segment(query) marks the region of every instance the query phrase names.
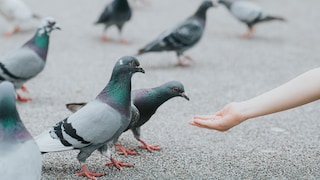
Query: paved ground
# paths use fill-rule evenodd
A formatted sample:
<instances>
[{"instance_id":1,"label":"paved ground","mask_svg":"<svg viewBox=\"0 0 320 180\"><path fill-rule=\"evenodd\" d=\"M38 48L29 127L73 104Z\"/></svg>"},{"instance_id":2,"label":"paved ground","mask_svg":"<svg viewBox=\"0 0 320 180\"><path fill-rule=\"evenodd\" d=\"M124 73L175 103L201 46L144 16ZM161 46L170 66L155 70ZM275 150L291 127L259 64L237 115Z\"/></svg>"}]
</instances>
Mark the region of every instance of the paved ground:
<instances>
[{"instance_id":1,"label":"paved ground","mask_svg":"<svg viewBox=\"0 0 320 180\"><path fill-rule=\"evenodd\" d=\"M297 0L267 1L255 0L271 13L282 15L288 19L287 23L275 22L258 25L254 38L245 40L237 37L247 29L236 20L222 6L208 10L206 30L202 41L187 53L196 60L191 67L184 68L174 67L176 60L175 53L153 53L138 57L147 74L138 74L133 77L133 88L154 87L171 80L178 80L184 83L187 92L191 99L190 103L181 98L173 99L162 106L152 120L143 127L142 131L144 139L152 144L159 144L163 150L151 153L138 149L140 155L135 157L115 156L133 164L135 168L125 168L121 171L103 166L107 160L95 152L87 161L90 169L99 172L106 172L106 176L98 179L320 179L320 173L320 141L319 127L320 103L316 102L302 107L272 115L257 118L244 123L224 133L195 128L186 123L195 114L212 114L231 101L241 101L262 93L279 85L308 70L319 66L320 17L318 0L301 1ZM108 1L60 0L55 1L45 0L25 0L41 16L53 16L64 30L52 32L47 66L41 74L26 84L33 99L30 103L18 103L20 114L31 133L36 135L70 114L63 104L91 100L105 85L109 78L115 61L122 56L134 54L138 48L144 45L164 30L174 25L192 14L201 0L172 0L152 1L152 5L135 11L132 20L125 26L123 34L132 44L124 45L116 43L102 43L99 38L103 27L92 25ZM77 151L45 154L43 161L43 179L86 179L73 176L81 169L76 159ZM0 38L0 55L22 44L33 35L37 22L26 25L27 31L7 39ZM135 148L139 145L129 132L122 135L120 140L126 147ZM117 30L111 29L109 33L114 39L118 37ZM0 31L3 32L6 26L1 18Z\"/></svg>"}]
</instances>

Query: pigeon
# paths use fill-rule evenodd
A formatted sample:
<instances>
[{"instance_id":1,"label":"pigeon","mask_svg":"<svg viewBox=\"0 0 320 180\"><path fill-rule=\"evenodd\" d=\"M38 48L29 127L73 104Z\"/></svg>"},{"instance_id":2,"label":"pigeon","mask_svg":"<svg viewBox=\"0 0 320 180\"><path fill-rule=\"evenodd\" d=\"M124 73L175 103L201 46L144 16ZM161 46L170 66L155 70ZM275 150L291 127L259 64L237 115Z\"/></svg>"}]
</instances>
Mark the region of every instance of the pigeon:
<instances>
[{"instance_id":1,"label":"pigeon","mask_svg":"<svg viewBox=\"0 0 320 180\"><path fill-rule=\"evenodd\" d=\"M16 96L14 90L13 83L6 81L0 83L0 151L0 179L13 179L22 180L29 179L36 180L36 179L40 180L41 176L42 164L42 159L40 151L38 147L33 138L26 128L21 120L16 107Z\"/></svg>"},{"instance_id":2,"label":"pigeon","mask_svg":"<svg viewBox=\"0 0 320 180\"><path fill-rule=\"evenodd\" d=\"M22 84L34 77L41 72L44 68L46 61L48 51L49 41L50 32L56 29L61 29L56 23L56 21L52 18L49 17L44 19L41 25L38 29L33 37L23 45L21 47L9 52L2 57L0 57L0 82L5 80L13 83L15 88L17 89L21 88L23 91L27 91L26 87ZM18 94L18 100L23 101L28 101L32 98L26 98Z\"/></svg>"},{"instance_id":3,"label":"pigeon","mask_svg":"<svg viewBox=\"0 0 320 180\"><path fill-rule=\"evenodd\" d=\"M240 37L246 38L250 37L253 35L254 31L254 26L258 23L274 20L284 21L286 20L282 17L281 17L270 15L264 12L259 6L252 2L239 0L235 1L227 0L220 0L217 2L226 6L227 8L231 13L235 17L239 20L244 23L248 26L248 31Z\"/></svg>"},{"instance_id":4,"label":"pigeon","mask_svg":"<svg viewBox=\"0 0 320 180\"><path fill-rule=\"evenodd\" d=\"M148 144L140 138L140 132L141 126L145 124L152 116L163 103L170 99L174 97L184 97L187 101L189 98L186 94L182 83L178 81L170 81L159 86L154 88L139 89L132 91L132 96L131 94L132 100L132 115L130 123L124 132L130 129L133 133L134 137L144 145L139 147L149 150L147 151L156 150L160 150L160 148L156 145L153 146ZM82 108L86 103L70 103L66 105L70 111L75 112ZM118 143L114 145L116 145L118 151L120 151L125 155L129 154L136 155L137 153L132 150L125 148ZM117 142L117 138L113 141Z\"/></svg>"},{"instance_id":5,"label":"pigeon","mask_svg":"<svg viewBox=\"0 0 320 180\"><path fill-rule=\"evenodd\" d=\"M132 15L132 11L129 5L127 0L115 0L113 1L107 5L104 10L95 24L103 24L105 25L101 39L104 41L109 41L109 38L105 35L105 31L111 26L114 25L118 28L120 36L120 43L126 44L130 43L127 40L122 38L121 35L122 29L125 23L129 21L130 20Z\"/></svg>"},{"instance_id":6,"label":"pigeon","mask_svg":"<svg viewBox=\"0 0 320 180\"><path fill-rule=\"evenodd\" d=\"M83 171L75 175L79 176L83 175L93 180L97 176L103 176L103 173L96 173L88 171L85 163L87 158L96 150L110 159L112 162L105 165L115 165L119 170L123 166L133 166L130 164L122 163L122 161L118 161L112 157L108 147L108 143L119 136L126 129L130 122L131 114L131 78L134 73L139 72L144 73L144 69L140 65L139 61L134 57L126 56L119 59L114 66L110 80L106 86L97 96L97 97L75 113L66 118L47 130L35 137L35 139L42 153L46 153L79 149L80 151L77 157Z\"/></svg>"},{"instance_id":7,"label":"pigeon","mask_svg":"<svg viewBox=\"0 0 320 180\"><path fill-rule=\"evenodd\" d=\"M206 20L206 12L209 8L214 6L212 1L206 0L201 3L201 4L195 13L184 21L176 26L163 32L154 40L138 51L137 55L140 55L149 52L173 51L175 51L177 55L178 59L178 66L184 66L188 65L180 58L186 50L188 50L199 42L204 32ZM189 56L184 56L186 59L191 61L193 59Z\"/></svg>"},{"instance_id":8,"label":"pigeon","mask_svg":"<svg viewBox=\"0 0 320 180\"><path fill-rule=\"evenodd\" d=\"M27 21L28 21L32 19L38 19L40 18L39 15L34 14L28 5L21 0L0 0L0 14L8 21L14 23L14 27L12 31L11 32L7 32L2 35L5 37L9 37L14 34L20 31L19 23L20 24Z\"/></svg>"}]
</instances>

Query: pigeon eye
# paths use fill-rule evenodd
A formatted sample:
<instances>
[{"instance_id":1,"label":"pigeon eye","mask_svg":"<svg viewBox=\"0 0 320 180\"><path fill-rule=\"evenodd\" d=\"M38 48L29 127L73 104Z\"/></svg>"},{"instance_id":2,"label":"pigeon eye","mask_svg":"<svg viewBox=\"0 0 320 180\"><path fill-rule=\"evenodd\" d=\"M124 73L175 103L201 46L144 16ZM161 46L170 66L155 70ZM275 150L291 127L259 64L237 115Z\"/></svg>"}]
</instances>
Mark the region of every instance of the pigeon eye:
<instances>
[{"instance_id":1,"label":"pigeon eye","mask_svg":"<svg viewBox=\"0 0 320 180\"><path fill-rule=\"evenodd\" d=\"M171 89L174 91L172 92L178 92L179 89L175 87L176 88Z\"/></svg>"},{"instance_id":2,"label":"pigeon eye","mask_svg":"<svg viewBox=\"0 0 320 180\"><path fill-rule=\"evenodd\" d=\"M136 66L135 62L133 61L132 61L130 62L130 66L134 66L132 67Z\"/></svg>"}]
</instances>

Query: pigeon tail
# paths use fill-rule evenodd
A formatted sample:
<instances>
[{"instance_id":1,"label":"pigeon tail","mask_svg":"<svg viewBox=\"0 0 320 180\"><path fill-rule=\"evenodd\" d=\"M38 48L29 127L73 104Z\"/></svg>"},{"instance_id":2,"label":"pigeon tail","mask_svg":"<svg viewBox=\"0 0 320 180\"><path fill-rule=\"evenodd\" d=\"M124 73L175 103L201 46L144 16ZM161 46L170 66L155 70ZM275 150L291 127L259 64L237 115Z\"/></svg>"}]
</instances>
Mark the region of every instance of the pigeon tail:
<instances>
[{"instance_id":1,"label":"pigeon tail","mask_svg":"<svg viewBox=\"0 0 320 180\"><path fill-rule=\"evenodd\" d=\"M148 52L144 49L139 49L136 55L140 55L145 53Z\"/></svg>"},{"instance_id":2,"label":"pigeon tail","mask_svg":"<svg viewBox=\"0 0 320 180\"><path fill-rule=\"evenodd\" d=\"M33 18L39 20L43 18L41 16L37 14L33 14L32 17Z\"/></svg>"},{"instance_id":3,"label":"pigeon tail","mask_svg":"<svg viewBox=\"0 0 320 180\"><path fill-rule=\"evenodd\" d=\"M263 19L261 20L264 21L269 21L273 20L286 21L286 19L282 17L276 16L267 16Z\"/></svg>"},{"instance_id":4,"label":"pigeon tail","mask_svg":"<svg viewBox=\"0 0 320 180\"><path fill-rule=\"evenodd\" d=\"M39 147L40 151L43 155L45 153L54 152L65 151L75 149L71 146L65 146L57 139L53 139L50 135L48 131L44 131L44 132L34 138Z\"/></svg>"},{"instance_id":5,"label":"pigeon tail","mask_svg":"<svg viewBox=\"0 0 320 180\"><path fill-rule=\"evenodd\" d=\"M156 39L156 41L152 41L152 42L148 44L144 47L140 49L139 48L137 55L139 55L150 52L156 52L168 50L171 50L171 47L167 47L165 43L162 41L158 42Z\"/></svg>"}]
</instances>

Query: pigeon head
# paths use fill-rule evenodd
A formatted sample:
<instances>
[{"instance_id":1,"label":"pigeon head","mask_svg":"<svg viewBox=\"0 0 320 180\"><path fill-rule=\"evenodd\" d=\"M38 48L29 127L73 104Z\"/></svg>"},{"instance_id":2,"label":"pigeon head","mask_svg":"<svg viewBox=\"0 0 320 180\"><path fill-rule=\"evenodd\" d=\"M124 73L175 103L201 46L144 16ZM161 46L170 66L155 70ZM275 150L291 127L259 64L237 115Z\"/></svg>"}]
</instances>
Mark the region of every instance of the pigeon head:
<instances>
[{"instance_id":1,"label":"pigeon head","mask_svg":"<svg viewBox=\"0 0 320 180\"><path fill-rule=\"evenodd\" d=\"M218 0L218 3L221 4L222 4L229 8L231 7L232 2L225 0Z\"/></svg>"},{"instance_id":2,"label":"pigeon head","mask_svg":"<svg viewBox=\"0 0 320 180\"><path fill-rule=\"evenodd\" d=\"M199 9L202 9L200 10L205 11L211 7L214 7L215 6L212 1L208 0L204 0L200 6Z\"/></svg>"},{"instance_id":3,"label":"pigeon head","mask_svg":"<svg viewBox=\"0 0 320 180\"><path fill-rule=\"evenodd\" d=\"M12 83L7 81L3 81L5 82L0 83L0 121L2 121L4 119L10 118L17 115L17 112L15 103L16 99L16 95L14 89L14 87Z\"/></svg>"},{"instance_id":4,"label":"pigeon head","mask_svg":"<svg viewBox=\"0 0 320 180\"><path fill-rule=\"evenodd\" d=\"M61 29L56 23L55 19L51 17L48 17L44 19L43 18L42 23L39 28L39 34L42 34L47 33L45 34L50 35L51 31L56 29L61 30Z\"/></svg>"},{"instance_id":5,"label":"pigeon head","mask_svg":"<svg viewBox=\"0 0 320 180\"><path fill-rule=\"evenodd\" d=\"M197 10L195 14L195 16L200 17L204 19L205 19L206 12L209 8L214 6L213 2L209 0L204 0L201 4L199 8Z\"/></svg>"},{"instance_id":6,"label":"pigeon head","mask_svg":"<svg viewBox=\"0 0 320 180\"><path fill-rule=\"evenodd\" d=\"M206 9L207 9L214 6L213 2L210 0L204 0L200 6L201 8Z\"/></svg>"},{"instance_id":7,"label":"pigeon head","mask_svg":"<svg viewBox=\"0 0 320 180\"><path fill-rule=\"evenodd\" d=\"M140 66L140 63L137 58L130 56L125 56L121 58L117 61L117 62L114 69L114 73L116 70L117 74L124 73L130 72L128 73L132 74L138 72L145 73L144 69Z\"/></svg>"},{"instance_id":8,"label":"pigeon head","mask_svg":"<svg viewBox=\"0 0 320 180\"><path fill-rule=\"evenodd\" d=\"M186 93L185 92L184 87L182 83L177 81L171 81L166 83L162 86L166 88L167 93L171 95L172 97L176 97L179 96L184 98L189 101L190 100Z\"/></svg>"}]
</instances>

